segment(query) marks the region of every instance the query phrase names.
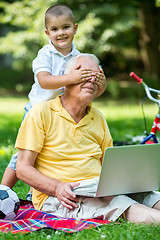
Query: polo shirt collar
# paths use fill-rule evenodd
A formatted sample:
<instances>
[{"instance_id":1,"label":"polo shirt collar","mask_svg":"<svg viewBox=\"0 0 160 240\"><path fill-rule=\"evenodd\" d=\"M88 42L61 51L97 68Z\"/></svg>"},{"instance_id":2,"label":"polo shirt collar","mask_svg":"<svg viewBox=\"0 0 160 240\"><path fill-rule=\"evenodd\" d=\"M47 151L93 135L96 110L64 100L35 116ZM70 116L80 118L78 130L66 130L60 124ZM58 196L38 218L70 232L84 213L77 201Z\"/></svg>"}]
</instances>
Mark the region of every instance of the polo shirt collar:
<instances>
[{"instance_id":1,"label":"polo shirt collar","mask_svg":"<svg viewBox=\"0 0 160 240\"><path fill-rule=\"evenodd\" d=\"M87 124L91 119L93 119L92 103L91 105L90 103L87 109L87 113L85 117L77 124L67 111L65 109L62 105L60 98L60 96L58 96L58 97L54 99L49 101L50 107L53 111L59 112L59 115L68 120L72 122L78 126L82 126Z\"/></svg>"},{"instance_id":2,"label":"polo shirt collar","mask_svg":"<svg viewBox=\"0 0 160 240\"><path fill-rule=\"evenodd\" d=\"M49 41L49 50L55 54L57 54L63 57L73 56L77 54L77 50L74 43L72 43L72 50L69 54L65 56L56 49L52 43L50 39Z\"/></svg>"}]
</instances>

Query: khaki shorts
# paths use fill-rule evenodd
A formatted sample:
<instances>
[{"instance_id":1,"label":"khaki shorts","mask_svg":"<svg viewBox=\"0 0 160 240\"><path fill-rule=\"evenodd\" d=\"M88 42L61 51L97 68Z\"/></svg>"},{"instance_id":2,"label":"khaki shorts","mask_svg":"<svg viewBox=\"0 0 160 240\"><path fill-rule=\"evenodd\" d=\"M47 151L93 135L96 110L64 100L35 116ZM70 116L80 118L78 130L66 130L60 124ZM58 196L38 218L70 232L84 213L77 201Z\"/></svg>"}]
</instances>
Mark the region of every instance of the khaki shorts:
<instances>
[{"instance_id":1,"label":"khaki shorts","mask_svg":"<svg viewBox=\"0 0 160 240\"><path fill-rule=\"evenodd\" d=\"M56 197L50 196L48 198L44 203L42 208L41 211L45 211L46 212L51 213L57 216L67 218L76 218L80 219L95 218L104 219L109 221L113 221L117 220L117 218L121 216L124 211L132 205L136 203L140 203L150 207L153 207L160 199L160 192L152 191L154 192L140 193L126 195L122 195L105 197L96 198L90 197L81 197L77 208L73 210L70 210L66 208L60 203Z\"/></svg>"}]
</instances>

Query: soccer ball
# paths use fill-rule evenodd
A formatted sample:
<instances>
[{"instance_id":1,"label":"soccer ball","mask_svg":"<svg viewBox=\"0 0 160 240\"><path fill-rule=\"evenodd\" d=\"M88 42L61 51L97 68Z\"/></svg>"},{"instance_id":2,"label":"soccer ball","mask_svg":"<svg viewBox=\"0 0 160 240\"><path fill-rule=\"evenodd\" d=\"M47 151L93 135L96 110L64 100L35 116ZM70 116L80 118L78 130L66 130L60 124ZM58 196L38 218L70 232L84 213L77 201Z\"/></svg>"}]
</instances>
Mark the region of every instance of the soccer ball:
<instances>
[{"instance_id":1,"label":"soccer ball","mask_svg":"<svg viewBox=\"0 0 160 240\"><path fill-rule=\"evenodd\" d=\"M0 219L10 220L14 220L18 211L20 204L19 198L18 197L16 193L7 186L1 185L0 186Z\"/></svg>"}]
</instances>

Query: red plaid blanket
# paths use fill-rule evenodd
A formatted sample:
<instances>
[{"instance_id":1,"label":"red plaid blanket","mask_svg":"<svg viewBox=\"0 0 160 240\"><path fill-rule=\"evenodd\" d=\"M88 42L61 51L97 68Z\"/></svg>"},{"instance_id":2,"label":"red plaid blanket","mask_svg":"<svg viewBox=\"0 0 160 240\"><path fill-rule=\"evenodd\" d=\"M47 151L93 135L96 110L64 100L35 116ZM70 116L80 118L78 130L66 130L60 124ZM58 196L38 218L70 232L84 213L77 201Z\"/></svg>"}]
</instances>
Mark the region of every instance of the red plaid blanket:
<instances>
[{"instance_id":1,"label":"red plaid blanket","mask_svg":"<svg viewBox=\"0 0 160 240\"><path fill-rule=\"evenodd\" d=\"M7 232L11 231L13 234L21 232L21 233L25 233L38 230L38 229L47 228L52 228L56 230L61 230L65 232L71 233L83 230L84 229L90 229L90 228L99 226L110 223L109 222L109 221L94 219L81 219L79 220L71 218L65 218L57 217L54 215L39 211L35 210L32 204L25 201L26 202L21 202L21 205L19 209L16 217L14 221L2 220L0 220L0 231L7 233Z\"/></svg>"}]
</instances>

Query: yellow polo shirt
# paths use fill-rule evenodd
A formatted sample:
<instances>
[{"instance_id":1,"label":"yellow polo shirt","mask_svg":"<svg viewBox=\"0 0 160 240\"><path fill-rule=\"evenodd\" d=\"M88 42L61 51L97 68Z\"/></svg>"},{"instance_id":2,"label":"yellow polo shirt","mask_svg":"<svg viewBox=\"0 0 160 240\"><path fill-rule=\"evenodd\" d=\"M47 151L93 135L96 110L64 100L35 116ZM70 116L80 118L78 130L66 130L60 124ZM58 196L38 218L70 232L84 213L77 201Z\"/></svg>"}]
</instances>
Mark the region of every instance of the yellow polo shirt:
<instances>
[{"instance_id":1,"label":"yellow polo shirt","mask_svg":"<svg viewBox=\"0 0 160 240\"><path fill-rule=\"evenodd\" d=\"M105 119L101 113L97 110L88 105L88 111L86 116L77 124L69 114L63 107L58 96L56 99L40 103L32 107L22 125L18 134L15 147L17 148L35 151L39 153L35 162L35 167L46 176L65 182L73 182L81 180L93 178L99 176L101 168L101 164L105 148L112 145L112 139ZM45 200L49 196L34 189L33 194L33 203L36 209L40 210Z\"/></svg>"}]
</instances>

